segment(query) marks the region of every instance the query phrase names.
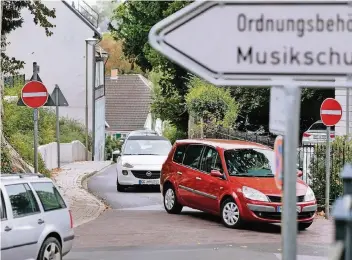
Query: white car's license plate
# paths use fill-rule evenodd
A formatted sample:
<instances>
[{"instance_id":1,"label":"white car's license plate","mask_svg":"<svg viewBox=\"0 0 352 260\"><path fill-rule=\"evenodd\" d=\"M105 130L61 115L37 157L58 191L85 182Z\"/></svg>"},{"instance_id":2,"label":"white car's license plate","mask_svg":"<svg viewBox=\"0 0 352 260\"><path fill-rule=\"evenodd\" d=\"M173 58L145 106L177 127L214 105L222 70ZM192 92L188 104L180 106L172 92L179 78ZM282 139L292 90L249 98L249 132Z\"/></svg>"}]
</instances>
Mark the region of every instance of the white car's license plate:
<instances>
[{"instance_id":1,"label":"white car's license plate","mask_svg":"<svg viewBox=\"0 0 352 260\"><path fill-rule=\"evenodd\" d=\"M296 209L298 213L301 212L301 206L296 206ZM277 208L277 212L282 212L282 206L278 206Z\"/></svg>"},{"instance_id":2,"label":"white car's license plate","mask_svg":"<svg viewBox=\"0 0 352 260\"><path fill-rule=\"evenodd\" d=\"M160 180L158 179L153 179L149 180L147 179L145 180L139 180L139 184L142 185L160 185Z\"/></svg>"}]
</instances>

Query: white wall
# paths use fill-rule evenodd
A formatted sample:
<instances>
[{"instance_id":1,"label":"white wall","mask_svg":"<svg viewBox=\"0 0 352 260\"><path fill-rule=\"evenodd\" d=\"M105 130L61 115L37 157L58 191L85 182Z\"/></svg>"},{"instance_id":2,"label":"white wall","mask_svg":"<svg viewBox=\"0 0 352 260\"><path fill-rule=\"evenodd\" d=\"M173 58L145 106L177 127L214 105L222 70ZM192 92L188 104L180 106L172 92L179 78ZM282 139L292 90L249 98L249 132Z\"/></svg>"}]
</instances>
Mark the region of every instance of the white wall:
<instances>
[{"instance_id":1,"label":"white wall","mask_svg":"<svg viewBox=\"0 0 352 260\"><path fill-rule=\"evenodd\" d=\"M339 101L342 107L342 117L340 121L335 127L335 134L338 135L345 135L346 133L346 110L347 112L346 105L346 89L344 88L336 88L335 91L335 99ZM352 120L352 91L350 91L349 104L350 102L349 110L350 116L349 114L350 121L349 119L350 125L349 123L350 130L350 134L352 134L351 124Z\"/></svg>"},{"instance_id":2,"label":"white wall","mask_svg":"<svg viewBox=\"0 0 352 260\"><path fill-rule=\"evenodd\" d=\"M153 114L149 113L146 120L145 125L144 124L145 129L152 130L156 131L159 135L162 135L163 127L162 120L158 118L159 119L156 119L154 123L154 127L153 128L152 119L153 121L152 115Z\"/></svg>"},{"instance_id":3,"label":"white wall","mask_svg":"<svg viewBox=\"0 0 352 260\"><path fill-rule=\"evenodd\" d=\"M105 97L103 97L96 100L95 111L95 141L95 149L94 160L97 161L101 160L105 160Z\"/></svg>"},{"instance_id":4,"label":"white wall","mask_svg":"<svg viewBox=\"0 0 352 260\"><path fill-rule=\"evenodd\" d=\"M56 9L56 18L50 20L57 26L51 30L55 33L51 37L47 37L43 28L34 24L33 17L25 7L22 12L24 21L23 27L19 28L12 32L7 39L12 43L6 48L6 53L10 56L26 62L24 68L20 73L25 74L27 80L32 76L32 64L35 60L40 67L39 75L48 89L50 94L57 83L69 103L69 107L64 107L60 108L60 112L61 116L68 116L71 118L77 119L84 123L85 113L85 61L85 39L94 37L94 32L63 3L60 1L42 1L47 7ZM91 60L93 52L91 45L88 53L89 63L89 103L89 129L92 128L91 120L92 94Z\"/></svg>"},{"instance_id":5,"label":"white wall","mask_svg":"<svg viewBox=\"0 0 352 260\"><path fill-rule=\"evenodd\" d=\"M60 143L60 163L69 163L77 161L85 161L85 146L79 141L74 141L70 143ZM44 145L38 147L38 150L41 155L44 162L48 170L54 169L58 167L57 162L57 142L53 142L48 144ZM89 160L91 160L91 152L88 153Z\"/></svg>"}]
</instances>

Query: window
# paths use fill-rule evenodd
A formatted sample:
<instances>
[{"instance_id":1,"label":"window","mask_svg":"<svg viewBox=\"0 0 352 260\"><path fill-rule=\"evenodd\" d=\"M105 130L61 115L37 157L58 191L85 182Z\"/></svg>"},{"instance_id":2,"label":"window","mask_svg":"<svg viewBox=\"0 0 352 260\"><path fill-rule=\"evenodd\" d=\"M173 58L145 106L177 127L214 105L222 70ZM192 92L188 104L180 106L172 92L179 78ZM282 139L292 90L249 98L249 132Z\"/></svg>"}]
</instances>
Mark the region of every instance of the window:
<instances>
[{"instance_id":1,"label":"window","mask_svg":"<svg viewBox=\"0 0 352 260\"><path fill-rule=\"evenodd\" d=\"M270 150L258 149L238 149L236 150L229 150L225 151L225 159L228 170L230 176L235 176L258 177L274 177L273 170L274 152Z\"/></svg>"},{"instance_id":2,"label":"window","mask_svg":"<svg viewBox=\"0 0 352 260\"><path fill-rule=\"evenodd\" d=\"M320 123L314 123L309 129L309 130L318 131L326 130L327 128L324 124L319 122ZM331 131L335 131L335 126L332 126L331 129Z\"/></svg>"},{"instance_id":3,"label":"window","mask_svg":"<svg viewBox=\"0 0 352 260\"><path fill-rule=\"evenodd\" d=\"M54 185L50 182L37 182L35 183L31 183L38 196L39 197L45 211L58 210L56 209L66 208L65 202Z\"/></svg>"},{"instance_id":4,"label":"window","mask_svg":"<svg viewBox=\"0 0 352 260\"><path fill-rule=\"evenodd\" d=\"M161 155L165 156L168 155L172 147L170 141L166 140L146 140L148 139L142 140L143 139L138 140L134 140L130 137L126 142L124 147L124 151L123 154L126 155Z\"/></svg>"},{"instance_id":5,"label":"window","mask_svg":"<svg viewBox=\"0 0 352 260\"><path fill-rule=\"evenodd\" d=\"M188 145L178 145L176 149L174 154L173 161L177 163L182 164L183 159L187 146Z\"/></svg>"},{"instance_id":6,"label":"window","mask_svg":"<svg viewBox=\"0 0 352 260\"><path fill-rule=\"evenodd\" d=\"M13 185L7 185L6 188L11 204L14 218L22 217L28 215L37 213L41 213L37 202L35 198L33 193L28 184L15 184Z\"/></svg>"},{"instance_id":7,"label":"window","mask_svg":"<svg viewBox=\"0 0 352 260\"><path fill-rule=\"evenodd\" d=\"M222 168L221 159L216 149L211 147L206 147L202 159L200 169L202 171L209 173L212 171L210 170L218 170L223 173Z\"/></svg>"},{"instance_id":8,"label":"window","mask_svg":"<svg viewBox=\"0 0 352 260\"><path fill-rule=\"evenodd\" d=\"M6 206L4 200L3 194L1 190L0 191L1 197L0 206L1 220L3 220L7 219Z\"/></svg>"},{"instance_id":9,"label":"window","mask_svg":"<svg viewBox=\"0 0 352 260\"><path fill-rule=\"evenodd\" d=\"M189 145L185 153L184 159L183 160L183 164L187 166L198 169L199 167L200 160L203 147L202 145Z\"/></svg>"}]
</instances>

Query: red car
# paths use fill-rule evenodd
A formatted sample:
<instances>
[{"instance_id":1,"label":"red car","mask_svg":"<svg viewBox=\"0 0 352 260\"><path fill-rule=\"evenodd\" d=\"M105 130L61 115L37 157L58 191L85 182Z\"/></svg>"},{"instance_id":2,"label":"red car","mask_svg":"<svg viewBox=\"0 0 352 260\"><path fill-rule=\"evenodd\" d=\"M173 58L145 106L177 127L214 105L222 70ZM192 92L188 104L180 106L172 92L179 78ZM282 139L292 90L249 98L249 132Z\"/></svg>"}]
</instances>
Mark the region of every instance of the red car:
<instances>
[{"instance_id":1,"label":"red car","mask_svg":"<svg viewBox=\"0 0 352 260\"><path fill-rule=\"evenodd\" d=\"M221 216L224 226L232 228L238 228L245 222L254 221L272 223L277 223L281 221L282 199L281 192L276 186L272 169L274 158L274 153L272 149L266 146L250 142L242 141L201 139L203 140L184 140L176 142L163 165L160 180L161 189L164 199L164 206L166 211L171 214L179 214L184 206L189 207ZM317 204L314 193L310 187L297 177L297 202L298 226L300 230L308 228L313 222L317 208Z\"/></svg>"}]
</instances>

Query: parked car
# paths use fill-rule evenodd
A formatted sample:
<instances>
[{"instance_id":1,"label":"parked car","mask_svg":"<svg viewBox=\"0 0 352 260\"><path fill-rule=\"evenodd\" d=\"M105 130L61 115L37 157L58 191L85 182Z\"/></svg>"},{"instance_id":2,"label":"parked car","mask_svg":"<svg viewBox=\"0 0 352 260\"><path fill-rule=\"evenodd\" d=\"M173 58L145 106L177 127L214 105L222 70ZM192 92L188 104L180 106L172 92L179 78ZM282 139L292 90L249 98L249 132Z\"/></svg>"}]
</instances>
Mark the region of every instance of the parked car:
<instances>
[{"instance_id":1,"label":"parked car","mask_svg":"<svg viewBox=\"0 0 352 260\"><path fill-rule=\"evenodd\" d=\"M323 122L319 120L312 124L308 129L308 130L303 133L302 141L302 145L314 145L320 143L326 143L327 139L327 134L326 136L327 128L323 123ZM335 138L335 126L330 127L330 139L332 142Z\"/></svg>"},{"instance_id":2,"label":"parked car","mask_svg":"<svg viewBox=\"0 0 352 260\"><path fill-rule=\"evenodd\" d=\"M137 131L139 132L133 132L129 134L122 148L122 152L120 156L117 160L117 164L116 168L117 174L117 178L116 183L117 191L122 192L132 186L154 185L159 187L160 183L160 173L162 165L166 159L168 154L172 147L172 146L169 140L161 136Z\"/></svg>"},{"instance_id":3,"label":"parked car","mask_svg":"<svg viewBox=\"0 0 352 260\"><path fill-rule=\"evenodd\" d=\"M164 201L165 210L171 214L177 214L181 212L183 207L186 206L220 216L224 225L230 228L236 228L249 221L275 223L281 222L282 200L281 192L276 186L273 172L274 158L274 153L272 149L263 145L244 141L205 139L203 140L187 140L177 141L170 152L167 159L163 165L160 183ZM298 178L303 172L297 171L297 198L298 226L300 230L306 229L312 224L317 208L317 204L314 193L310 187Z\"/></svg>"},{"instance_id":4,"label":"parked car","mask_svg":"<svg viewBox=\"0 0 352 260\"><path fill-rule=\"evenodd\" d=\"M64 199L51 179L35 174L2 174L0 178L0 190L1 202L0 206L1 214L1 260L26 259L46 260L51 259L60 259L71 250L74 238L73 222L71 213Z\"/></svg>"}]
</instances>

